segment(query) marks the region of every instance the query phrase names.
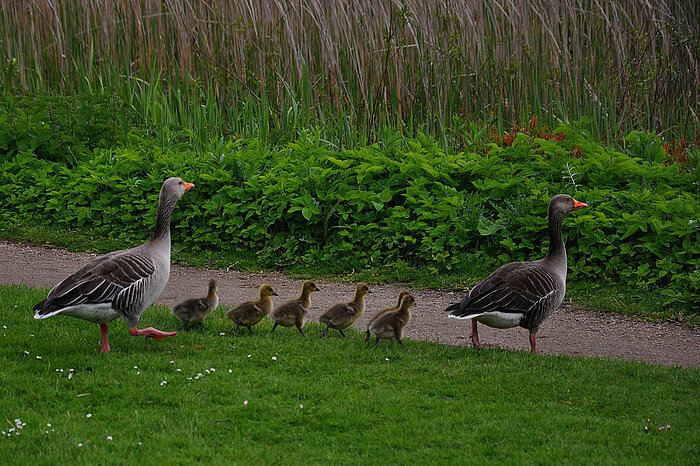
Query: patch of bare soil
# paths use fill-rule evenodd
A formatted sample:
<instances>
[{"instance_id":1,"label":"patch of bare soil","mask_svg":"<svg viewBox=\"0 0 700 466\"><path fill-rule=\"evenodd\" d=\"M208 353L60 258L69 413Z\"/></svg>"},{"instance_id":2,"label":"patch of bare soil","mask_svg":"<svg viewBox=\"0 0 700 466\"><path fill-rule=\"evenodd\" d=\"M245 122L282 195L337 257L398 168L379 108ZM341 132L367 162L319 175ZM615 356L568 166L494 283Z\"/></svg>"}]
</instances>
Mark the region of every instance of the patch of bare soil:
<instances>
[{"instance_id":1,"label":"patch of bare soil","mask_svg":"<svg viewBox=\"0 0 700 466\"><path fill-rule=\"evenodd\" d=\"M700 330L673 323L654 323L642 322L625 316L597 313L563 306L539 328L538 337L538 351L545 354L566 354L576 356L636 360L656 364L700 368ZM217 278L219 285L220 306L218 313L243 301L257 298L258 287L264 282L271 283L280 296L272 298L275 305L299 294L301 281L278 273L245 273L233 270L211 270L173 265L168 285L156 304L170 307L187 298L205 296L209 278ZM23 284L30 286L50 288L95 256L87 253L73 253L56 248L30 246L0 241L0 285ZM412 310L412 318L405 331L405 336L412 339L432 341L452 345L469 345L470 322L448 318L443 311L447 306L460 300L464 294L434 290L412 290L417 304ZM354 292L354 284L316 281L322 291L312 294L312 307L307 321L315 321L330 305L351 300ZM481 344L516 350L529 350L528 331L521 328L501 330L479 325ZM367 311L354 325L364 330L369 318L376 310L394 305L398 292L407 287L401 284L371 285L372 294L366 297Z\"/></svg>"}]
</instances>

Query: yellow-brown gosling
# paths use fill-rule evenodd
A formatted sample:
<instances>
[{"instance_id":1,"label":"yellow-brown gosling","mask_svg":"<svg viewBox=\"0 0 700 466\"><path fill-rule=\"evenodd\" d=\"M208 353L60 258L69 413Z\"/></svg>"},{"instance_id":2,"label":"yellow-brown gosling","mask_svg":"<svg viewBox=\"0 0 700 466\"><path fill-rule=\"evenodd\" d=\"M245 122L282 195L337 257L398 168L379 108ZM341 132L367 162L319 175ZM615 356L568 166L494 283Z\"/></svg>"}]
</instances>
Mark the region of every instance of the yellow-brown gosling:
<instances>
[{"instance_id":1,"label":"yellow-brown gosling","mask_svg":"<svg viewBox=\"0 0 700 466\"><path fill-rule=\"evenodd\" d=\"M273 310L269 316L274 323L271 333L279 326L288 327L295 326L304 337L303 328L305 317L309 310L310 306L310 294L315 291L320 291L315 282L308 280L303 282L301 294L297 297L285 302Z\"/></svg>"},{"instance_id":2,"label":"yellow-brown gosling","mask_svg":"<svg viewBox=\"0 0 700 466\"><path fill-rule=\"evenodd\" d=\"M356 288L353 300L349 302L336 304L331 307L319 317L319 322L327 325L321 336L322 338L326 336L330 328L338 330L343 337L347 337L343 330L351 326L355 320L363 314L365 309L364 297L372 291L366 283L359 283Z\"/></svg>"},{"instance_id":3,"label":"yellow-brown gosling","mask_svg":"<svg viewBox=\"0 0 700 466\"><path fill-rule=\"evenodd\" d=\"M269 314L273 306L270 296L276 296L278 295L270 284L264 282L259 289L259 300L252 300L240 304L226 313L226 317L236 324L234 334L238 335L240 326L247 327L251 335L253 334L251 327L260 322L263 318Z\"/></svg>"},{"instance_id":4,"label":"yellow-brown gosling","mask_svg":"<svg viewBox=\"0 0 700 466\"><path fill-rule=\"evenodd\" d=\"M202 298L195 298L189 299L173 307L171 311L174 315L180 318L183 324L178 331L182 330L189 324L199 324L203 326L202 322L206 316L218 307L217 282L214 278L209 281L209 287L207 296Z\"/></svg>"},{"instance_id":5,"label":"yellow-brown gosling","mask_svg":"<svg viewBox=\"0 0 700 466\"><path fill-rule=\"evenodd\" d=\"M369 342L369 339L371 334L369 328L372 323L380 316L388 312L395 311L399 309L403 296L410 294L410 292L406 290L403 290L398 294L397 303L393 306L382 309L378 311L372 316L367 324L365 342Z\"/></svg>"},{"instance_id":6,"label":"yellow-brown gosling","mask_svg":"<svg viewBox=\"0 0 700 466\"><path fill-rule=\"evenodd\" d=\"M370 332L376 337L375 346L377 346L380 339L388 339L395 338L399 344L403 345L401 339L403 330L411 318L410 307L415 304L415 300L412 295L408 294L402 298L399 310L387 312L377 318L370 326Z\"/></svg>"}]
</instances>

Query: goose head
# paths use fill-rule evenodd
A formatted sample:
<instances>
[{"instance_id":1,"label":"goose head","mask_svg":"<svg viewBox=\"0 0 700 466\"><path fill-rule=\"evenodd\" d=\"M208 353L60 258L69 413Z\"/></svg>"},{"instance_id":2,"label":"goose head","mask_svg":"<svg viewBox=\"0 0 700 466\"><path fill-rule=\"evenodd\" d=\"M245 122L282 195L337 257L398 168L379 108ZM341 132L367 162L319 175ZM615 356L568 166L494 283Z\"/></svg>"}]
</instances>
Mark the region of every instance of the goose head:
<instances>
[{"instance_id":1,"label":"goose head","mask_svg":"<svg viewBox=\"0 0 700 466\"><path fill-rule=\"evenodd\" d=\"M320 288L316 285L314 281L310 280L308 280L303 282L302 289L302 294L307 296L311 293L315 291L320 291Z\"/></svg>"},{"instance_id":2,"label":"goose head","mask_svg":"<svg viewBox=\"0 0 700 466\"><path fill-rule=\"evenodd\" d=\"M563 215L574 210L583 208L588 207L588 205L575 199L567 194L558 194L551 199L550 204L550 209L559 213Z\"/></svg>"},{"instance_id":3,"label":"goose head","mask_svg":"<svg viewBox=\"0 0 700 466\"><path fill-rule=\"evenodd\" d=\"M270 284L265 283L261 285L259 290L260 298L263 299L267 298L271 296L278 296L278 295Z\"/></svg>"},{"instance_id":4,"label":"goose head","mask_svg":"<svg viewBox=\"0 0 700 466\"><path fill-rule=\"evenodd\" d=\"M412 294L407 293L401 300L400 309L405 311L415 304L415 299Z\"/></svg>"},{"instance_id":5,"label":"goose head","mask_svg":"<svg viewBox=\"0 0 700 466\"><path fill-rule=\"evenodd\" d=\"M184 181L180 178L176 177L169 178L163 183L160 194L160 198L161 202L166 200L173 204L186 192L195 187L195 185Z\"/></svg>"},{"instance_id":6,"label":"goose head","mask_svg":"<svg viewBox=\"0 0 700 466\"><path fill-rule=\"evenodd\" d=\"M356 293L356 297L363 297L368 294L372 293L367 283L362 282L357 284L355 295Z\"/></svg>"}]
</instances>

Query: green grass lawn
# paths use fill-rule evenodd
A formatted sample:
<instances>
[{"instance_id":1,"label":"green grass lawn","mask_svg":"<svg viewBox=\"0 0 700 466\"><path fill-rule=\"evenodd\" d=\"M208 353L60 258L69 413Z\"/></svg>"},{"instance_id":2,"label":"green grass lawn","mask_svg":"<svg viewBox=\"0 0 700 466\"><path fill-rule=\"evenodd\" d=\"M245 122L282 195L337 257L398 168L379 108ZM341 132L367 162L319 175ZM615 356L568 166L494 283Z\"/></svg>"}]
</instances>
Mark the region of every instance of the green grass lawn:
<instances>
[{"instance_id":1,"label":"green grass lawn","mask_svg":"<svg viewBox=\"0 0 700 466\"><path fill-rule=\"evenodd\" d=\"M486 462L695 464L700 440L700 371L644 364L469 348L405 340L406 347L382 341L377 349L365 344L359 331L352 331L346 340L333 333L325 340L318 339L318 326L309 325L306 339L294 329L279 328L271 337L269 320L254 328L255 335L235 338L221 308L205 322L207 326L160 341L130 337L122 320L114 321L110 331L111 353L100 355L98 325L61 316L41 321L34 320L31 308L47 291L15 286L0 288L0 432L0 457L19 464L102 463L190 464L194 462L257 463L449 463ZM180 322L163 307L146 310L140 324L166 330L178 328ZM24 427L7 434L18 418Z\"/></svg>"}]
</instances>

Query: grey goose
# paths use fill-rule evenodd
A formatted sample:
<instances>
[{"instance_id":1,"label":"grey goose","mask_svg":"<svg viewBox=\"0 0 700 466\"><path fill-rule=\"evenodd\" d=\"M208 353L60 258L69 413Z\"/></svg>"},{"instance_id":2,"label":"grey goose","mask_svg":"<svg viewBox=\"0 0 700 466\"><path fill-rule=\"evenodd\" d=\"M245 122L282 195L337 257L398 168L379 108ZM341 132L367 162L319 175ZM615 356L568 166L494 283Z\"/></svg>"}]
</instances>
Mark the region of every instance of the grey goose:
<instances>
[{"instance_id":1,"label":"grey goose","mask_svg":"<svg viewBox=\"0 0 700 466\"><path fill-rule=\"evenodd\" d=\"M398 343L403 346L402 339L402 334L403 330L410 320L411 316L410 308L415 304L415 298L409 293L403 296L398 309L394 311L389 311L384 313L379 316L370 324L369 329L372 334L375 335L375 347L377 346L380 339L390 339L395 338Z\"/></svg>"},{"instance_id":2,"label":"grey goose","mask_svg":"<svg viewBox=\"0 0 700 466\"><path fill-rule=\"evenodd\" d=\"M60 314L84 319L100 325L102 341L101 353L110 351L107 334L109 322L119 317L125 320L131 335L159 339L175 335L177 332L165 332L152 328L138 329L137 325L143 311L159 297L168 282L170 270L170 219L176 203L184 193L195 186L173 176L164 182L160 192L155 224L152 236L147 242L134 248L112 252L93 259L83 267L56 285L49 293L47 298L34 306L34 319L43 319Z\"/></svg>"},{"instance_id":3,"label":"grey goose","mask_svg":"<svg viewBox=\"0 0 700 466\"><path fill-rule=\"evenodd\" d=\"M330 328L337 329L344 338L346 336L343 330L351 326L355 320L363 314L365 309L364 297L371 292L369 286L365 283L360 282L356 287L353 300L349 302L336 304L332 306L319 317L319 322L326 325L325 329L320 336L325 338Z\"/></svg>"},{"instance_id":4,"label":"grey goose","mask_svg":"<svg viewBox=\"0 0 700 466\"><path fill-rule=\"evenodd\" d=\"M252 336L252 326L256 325L265 317L269 314L273 306L270 296L278 296L271 285L267 283L263 283L259 289L259 300L249 301L240 304L226 313L226 317L235 323L236 327L234 331L234 335L238 335L240 326L247 327Z\"/></svg>"},{"instance_id":5,"label":"grey goose","mask_svg":"<svg viewBox=\"0 0 700 466\"><path fill-rule=\"evenodd\" d=\"M274 332L277 326L290 327L295 326L304 337L303 326L305 321L305 317L310 308L310 294L315 291L320 291L314 281L308 280L303 282L302 286L302 290L299 296L285 302L271 312L269 318L275 322L270 333Z\"/></svg>"},{"instance_id":6,"label":"grey goose","mask_svg":"<svg viewBox=\"0 0 700 466\"><path fill-rule=\"evenodd\" d=\"M219 300L217 294L217 280L211 279L208 286L208 295L202 298L191 298L174 306L170 311L182 321L182 325L177 331L185 329L188 324L203 326L202 321L213 311L217 308Z\"/></svg>"},{"instance_id":7,"label":"grey goose","mask_svg":"<svg viewBox=\"0 0 700 466\"><path fill-rule=\"evenodd\" d=\"M562 303L566 290L567 258L565 246L562 235L562 221L565 214L574 210L589 207L585 204L568 195L558 194L551 199L548 212L549 250L544 259L528 262L514 262L503 265L471 289L461 302L450 306L446 310L451 318L472 319L472 332L470 337L475 347L481 347L478 335L477 322L496 328L504 329L519 326L529 330L531 351L536 353L536 334L539 327Z\"/></svg>"},{"instance_id":8,"label":"grey goose","mask_svg":"<svg viewBox=\"0 0 700 466\"><path fill-rule=\"evenodd\" d=\"M371 333L369 329L370 325L378 318L385 313L398 310L400 307L403 297L410 294L410 291L403 290L398 293L397 303L393 306L381 309L374 314L367 323L366 330L365 343L369 342L369 340Z\"/></svg>"}]
</instances>

